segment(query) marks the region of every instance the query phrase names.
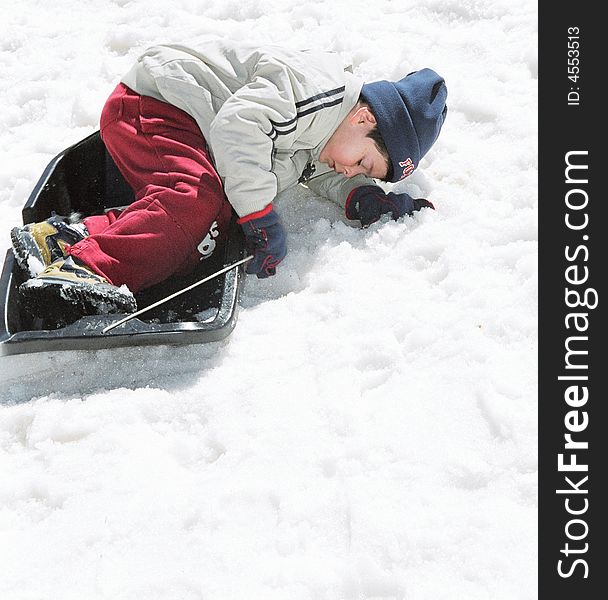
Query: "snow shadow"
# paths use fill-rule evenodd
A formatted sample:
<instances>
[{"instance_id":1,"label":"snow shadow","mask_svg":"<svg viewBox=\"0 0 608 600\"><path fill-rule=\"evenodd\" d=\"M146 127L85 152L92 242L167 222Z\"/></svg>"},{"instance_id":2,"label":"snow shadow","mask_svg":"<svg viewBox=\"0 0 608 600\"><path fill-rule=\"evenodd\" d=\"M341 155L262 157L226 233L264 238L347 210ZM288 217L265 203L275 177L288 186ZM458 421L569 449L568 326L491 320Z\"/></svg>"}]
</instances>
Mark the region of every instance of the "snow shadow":
<instances>
[{"instance_id":1,"label":"snow shadow","mask_svg":"<svg viewBox=\"0 0 608 600\"><path fill-rule=\"evenodd\" d=\"M133 389L145 387L175 391L191 386L208 370L214 368L221 362L228 340L217 342L179 346L146 346L86 351L47 352L23 355L0 357L0 405L23 403L35 398L53 394L68 398L83 397L95 392L120 388Z\"/></svg>"}]
</instances>

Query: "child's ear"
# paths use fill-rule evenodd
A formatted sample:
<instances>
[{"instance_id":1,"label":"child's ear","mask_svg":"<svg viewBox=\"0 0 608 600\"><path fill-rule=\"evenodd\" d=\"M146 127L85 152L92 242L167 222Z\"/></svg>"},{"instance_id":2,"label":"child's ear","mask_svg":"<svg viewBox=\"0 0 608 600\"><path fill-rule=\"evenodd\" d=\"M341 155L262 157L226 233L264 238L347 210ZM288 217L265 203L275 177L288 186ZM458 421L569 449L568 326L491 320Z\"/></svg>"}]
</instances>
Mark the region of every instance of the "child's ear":
<instances>
[{"instance_id":1,"label":"child's ear","mask_svg":"<svg viewBox=\"0 0 608 600\"><path fill-rule=\"evenodd\" d=\"M352 122L355 124L359 124L366 123L374 126L377 124L376 119L374 115L368 106L363 105L358 107L354 112L352 118Z\"/></svg>"},{"instance_id":2,"label":"child's ear","mask_svg":"<svg viewBox=\"0 0 608 600\"><path fill-rule=\"evenodd\" d=\"M370 108L366 106L367 107L363 107L366 109L366 114L367 122L373 125L377 125L377 121L374 114L373 113Z\"/></svg>"}]
</instances>

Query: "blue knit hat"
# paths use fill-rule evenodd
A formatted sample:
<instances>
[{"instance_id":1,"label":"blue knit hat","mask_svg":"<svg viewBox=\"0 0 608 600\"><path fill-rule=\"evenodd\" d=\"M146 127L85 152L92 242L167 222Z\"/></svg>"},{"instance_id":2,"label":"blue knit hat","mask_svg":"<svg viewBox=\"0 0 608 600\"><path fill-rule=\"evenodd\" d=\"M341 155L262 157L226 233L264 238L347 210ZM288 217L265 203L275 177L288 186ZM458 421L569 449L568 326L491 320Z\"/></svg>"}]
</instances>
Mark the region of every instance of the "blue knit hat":
<instances>
[{"instance_id":1,"label":"blue knit hat","mask_svg":"<svg viewBox=\"0 0 608 600\"><path fill-rule=\"evenodd\" d=\"M411 174L436 140L443 124L447 111L446 101L447 89L444 79L431 69L426 68L409 74L398 82L390 82L384 80L363 85L361 94L370 107L376 118L378 128L388 150L392 165L392 182L397 182Z\"/></svg>"}]
</instances>

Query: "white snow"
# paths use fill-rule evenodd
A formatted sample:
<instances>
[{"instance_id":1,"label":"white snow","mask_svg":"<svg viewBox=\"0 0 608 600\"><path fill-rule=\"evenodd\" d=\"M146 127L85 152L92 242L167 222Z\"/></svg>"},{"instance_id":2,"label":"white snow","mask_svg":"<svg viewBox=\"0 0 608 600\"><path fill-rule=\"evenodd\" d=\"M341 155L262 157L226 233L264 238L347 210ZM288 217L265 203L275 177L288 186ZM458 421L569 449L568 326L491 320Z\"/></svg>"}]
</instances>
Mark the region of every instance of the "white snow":
<instances>
[{"instance_id":1,"label":"white snow","mask_svg":"<svg viewBox=\"0 0 608 600\"><path fill-rule=\"evenodd\" d=\"M3 4L0 37L0 198L4 246L33 185L52 156L96 129L101 105L142 49L158 41L194 44L208 34L301 47L317 46L341 53L365 79L396 79L417 68L433 67L447 79L449 115L440 138L417 172L397 188L434 201L436 208L396 222L385 220L363 231L346 227L336 209L301 188L281 199L278 207L288 229L290 252L274 279L247 279L238 326L226 341L203 346L159 347L0 358L0 596L3 600L74 599L200 600L259 599L529 600L536 597L536 502L537 100L536 3L525 0L309 0L174 0L62 0L55 2L22 1Z\"/></svg>"},{"instance_id":2,"label":"white snow","mask_svg":"<svg viewBox=\"0 0 608 600\"><path fill-rule=\"evenodd\" d=\"M42 262L34 256L30 255L27 259L27 268L30 274L34 275L38 275L44 270L44 266Z\"/></svg>"}]
</instances>

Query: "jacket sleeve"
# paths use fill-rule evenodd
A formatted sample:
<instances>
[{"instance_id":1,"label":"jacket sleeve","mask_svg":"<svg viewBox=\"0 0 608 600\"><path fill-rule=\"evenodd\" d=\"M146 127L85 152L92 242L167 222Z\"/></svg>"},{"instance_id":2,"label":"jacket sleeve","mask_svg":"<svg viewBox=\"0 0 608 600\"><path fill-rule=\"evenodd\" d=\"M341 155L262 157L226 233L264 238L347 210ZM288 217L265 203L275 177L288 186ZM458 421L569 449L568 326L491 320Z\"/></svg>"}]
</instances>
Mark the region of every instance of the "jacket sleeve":
<instances>
[{"instance_id":1,"label":"jacket sleeve","mask_svg":"<svg viewBox=\"0 0 608 600\"><path fill-rule=\"evenodd\" d=\"M240 218L261 210L272 202L278 191L278 183L272 169L275 129L275 124L285 124L296 119L295 95L285 68L278 64L261 59L252 80L226 100L211 123L209 143L213 153L216 168L223 180L227 197Z\"/></svg>"},{"instance_id":2,"label":"jacket sleeve","mask_svg":"<svg viewBox=\"0 0 608 600\"><path fill-rule=\"evenodd\" d=\"M344 212L347 199L353 190L361 186L370 185L377 185L375 180L364 175L359 175L349 178L332 170L313 178L306 182L306 186L316 194L327 198L341 207ZM347 223L354 226L360 226L359 220L355 221L347 220Z\"/></svg>"}]
</instances>

